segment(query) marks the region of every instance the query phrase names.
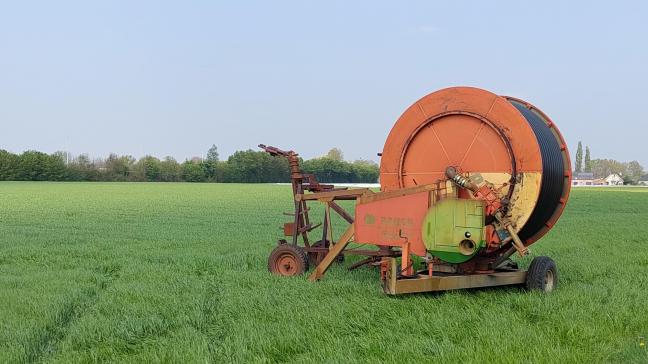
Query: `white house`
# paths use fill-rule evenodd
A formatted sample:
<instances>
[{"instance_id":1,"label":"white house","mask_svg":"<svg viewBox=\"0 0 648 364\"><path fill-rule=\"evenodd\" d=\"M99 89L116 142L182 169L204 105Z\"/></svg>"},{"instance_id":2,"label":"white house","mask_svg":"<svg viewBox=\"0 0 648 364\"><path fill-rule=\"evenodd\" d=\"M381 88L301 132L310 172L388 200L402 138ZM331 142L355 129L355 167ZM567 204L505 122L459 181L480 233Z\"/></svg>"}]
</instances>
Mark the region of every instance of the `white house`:
<instances>
[{"instance_id":1,"label":"white house","mask_svg":"<svg viewBox=\"0 0 648 364\"><path fill-rule=\"evenodd\" d=\"M585 172L578 173L574 173L572 181L572 186L610 186L623 185L624 182L622 176L619 174L611 174L605 178L594 178L593 173Z\"/></svg>"},{"instance_id":2,"label":"white house","mask_svg":"<svg viewBox=\"0 0 648 364\"><path fill-rule=\"evenodd\" d=\"M595 179L593 173L587 172L579 172L573 174L572 185L575 186L587 186L602 185L603 181Z\"/></svg>"},{"instance_id":3,"label":"white house","mask_svg":"<svg viewBox=\"0 0 648 364\"><path fill-rule=\"evenodd\" d=\"M618 174L611 174L604 179L608 186L609 185L623 185L624 183L623 177Z\"/></svg>"},{"instance_id":4,"label":"white house","mask_svg":"<svg viewBox=\"0 0 648 364\"><path fill-rule=\"evenodd\" d=\"M638 184L640 185L644 185L648 186L648 174L646 174L639 179Z\"/></svg>"}]
</instances>

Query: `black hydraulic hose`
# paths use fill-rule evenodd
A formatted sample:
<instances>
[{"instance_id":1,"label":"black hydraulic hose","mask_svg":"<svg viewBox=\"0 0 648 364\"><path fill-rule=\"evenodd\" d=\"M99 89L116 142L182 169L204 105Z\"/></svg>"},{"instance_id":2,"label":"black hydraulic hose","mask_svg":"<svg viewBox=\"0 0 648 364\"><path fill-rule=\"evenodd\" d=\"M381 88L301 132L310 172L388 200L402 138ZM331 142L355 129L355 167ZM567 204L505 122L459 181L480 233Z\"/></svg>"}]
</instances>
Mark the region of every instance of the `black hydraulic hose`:
<instances>
[{"instance_id":1,"label":"black hydraulic hose","mask_svg":"<svg viewBox=\"0 0 648 364\"><path fill-rule=\"evenodd\" d=\"M543 168L542 169L542 175L541 188L537 203L527 222L518 234L521 240L525 241L535 235L550 219L559 206L562 195L565 180L564 175L564 157L557 139L541 115L528 108L523 104L515 100L507 100L524 116L534 132L540 148Z\"/></svg>"}]
</instances>

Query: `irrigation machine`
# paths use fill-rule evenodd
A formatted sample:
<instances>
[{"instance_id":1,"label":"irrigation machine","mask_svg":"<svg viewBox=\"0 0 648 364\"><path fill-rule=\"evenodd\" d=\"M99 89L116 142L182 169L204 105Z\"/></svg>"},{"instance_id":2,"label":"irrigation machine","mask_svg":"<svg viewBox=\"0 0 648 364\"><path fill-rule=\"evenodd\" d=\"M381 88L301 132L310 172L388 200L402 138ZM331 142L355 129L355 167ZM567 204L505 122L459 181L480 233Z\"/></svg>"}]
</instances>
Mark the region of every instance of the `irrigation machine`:
<instances>
[{"instance_id":1,"label":"irrigation machine","mask_svg":"<svg viewBox=\"0 0 648 364\"><path fill-rule=\"evenodd\" d=\"M349 254L362 255L349 269L369 264L379 267L383 290L389 295L508 285L524 285L528 288L549 292L558 285L558 274L554 261L544 256L535 257L527 270L521 270L511 258L512 254L527 255L529 246L545 235L559 219L568 199L571 183L571 166L566 144L555 124L538 108L520 99L497 95L481 89L466 87L453 87L431 93L410 106L396 122L388 136L380 157L380 191L367 188L348 188L319 183L314 176L302 172L297 153L263 145L259 146L271 155L286 157L290 166L294 206L290 221L283 225L284 236L268 257L268 268L273 273L285 276L303 275L310 266L315 266L309 277L312 282L321 279L332 264ZM332 218L334 212L349 224L338 239L334 241ZM309 203L324 204L324 218L316 223L309 214ZM341 200L355 200L353 213L347 211L339 204ZM362 246L350 248L351 241Z\"/></svg>"}]
</instances>

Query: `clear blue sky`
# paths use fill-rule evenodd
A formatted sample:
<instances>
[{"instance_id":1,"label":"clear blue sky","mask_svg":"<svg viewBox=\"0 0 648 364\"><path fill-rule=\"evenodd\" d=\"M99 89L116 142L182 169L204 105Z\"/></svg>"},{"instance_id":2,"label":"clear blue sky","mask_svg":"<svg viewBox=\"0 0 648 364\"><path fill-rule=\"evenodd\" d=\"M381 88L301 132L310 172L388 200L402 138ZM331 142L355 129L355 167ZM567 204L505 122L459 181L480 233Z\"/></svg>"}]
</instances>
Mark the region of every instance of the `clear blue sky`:
<instances>
[{"instance_id":1,"label":"clear blue sky","mask_svg":"<svg viewBox=\"0 0 648 364\"><path fill-rule=\"evenodd\" d=\"M147 153L160 157L171 155L180 160L205 153L212 143L217 145L223 158L236 150L254 148L259 142L297 150L306 158L324 154L330 147L340 147L348 159L375 159L394 121L410 103L433 90L454 85L471 85L526 99L547 112L561 128L574 153L578 139L591 146L594 158L637 159L648 169L648 2L560 2L360 1L172 1L1 1L0 12L0 147L15 152L33 149L49 152L60 150L105 157L109 152L139 156Z\"/></svg>"}]
</instances>

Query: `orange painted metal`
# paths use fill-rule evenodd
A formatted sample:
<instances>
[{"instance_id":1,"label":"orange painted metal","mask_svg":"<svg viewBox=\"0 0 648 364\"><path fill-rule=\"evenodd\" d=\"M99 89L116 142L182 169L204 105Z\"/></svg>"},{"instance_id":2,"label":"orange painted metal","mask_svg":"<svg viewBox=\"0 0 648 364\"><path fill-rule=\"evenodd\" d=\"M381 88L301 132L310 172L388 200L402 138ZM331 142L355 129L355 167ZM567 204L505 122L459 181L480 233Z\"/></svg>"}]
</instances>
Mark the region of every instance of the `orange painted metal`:
<instances>
[{"instance_id":1,"label":"orange painted metal","mask_svg":"<svg viewBox=\"0 0 648 364\"><path fill-rule=\"evenodd\" d=\"M355 241L359 243L365 243L384 246L392 246L403 247L408 245L411 253L421 256L427 254L422 238L422 223L431 203L430 191L424 191L408 195L363 203L356 204L355 213Z\"/></svg>"},{"instance_id":2,"label":"orange painted metal","mask_svg":"<svg viewBox=\"0 0 648 364\"><path fill-rule=\"evenodd\" d=\"M455 87L444 89L427 95L408 108L397 121L390 133L383 148L380 170L380 181L383 192L406 187L431 183L444 179L445 168L452 165L464 171L493 172L502 172L514 175L523 172L542 172L542 162L539 147L533 130L518 110L503 97L481 89L469 87Z\"/></svg>"},{"instance_id":3,"label":"orange painted metal","mask_svg":"<svg viewBox=\"0 0 648 364\"><path fill-rule=\"evenodd\" d=\"M284 233L284 236L292 236L294 233L294 228L295 226L293 222L287 222L289 223L284 223L283 229Z\"/></svg>"},{"instance_id":4,"label":"orange painted metal","mask_svg":"<svg viewBox=\"0 0 648 364\"><path fill-rule=\"evenodd\" d=\"M571 166L565 141L551 120L538 109L522 100L501 96L474 87L453 87L431 93L416 102L405 111L390 131L383 150L380 168L381 194L368 189L348 189L318 183L314 176L301 173L296 153L260 145L268 153L289 158L295 205L294 221L284 225L284 234L291 237L295 247L301 234L304 247L297 247L310 254L328 252L311 275L310 280L319 280L339 254L343 254L350 241L378 246L379 250L348 250L369 256L360 265L380 262L381 278L386 282L404 282L413 278L415 270L411 255L426 257L427 270L417 271L420 279L427 272L427 280L436 280L435 271L455 274L484 273L492 274L502 259L509 258L511 240L520 253L551 229L561 215L569 195L571 183ZM483 238L487 247L465 262L460 264L444 264L439 258L429 259L423 239L423 222L432 205L445 198L478 199L486 202ZM312 245L306 236L313 228L308 215L307 201L318 201L326 204L322 239ZM351 224L335 245L332 237L331 208ZM280 274L289 275L298 270L300 261L287 255L279 257L275 265ZM355 200L355 216L345 213L334 200ZM563 157L565 181L561 181L562 176L555 142L539 120L543 120L557 141ZM401 270L397 277L394 258L401 257ZM518 232L525 227L532 232L527 232L521 241ZM527 224L531 215L540 217ZM553 212L554 203L559 197L560 202ZM541 195L545 206L537 204ZM565 182L561 196L560 182ZM537 225L546 224L536 232Z\"/></svg>"},{"instance_id":5,"label":"orange painted metal","mask_svg":"<svg viewBox=\"0 0 648 364\"><path fill-rule=\"evenodd\" d=\"M471 87L451 87L434 92L418 100L403 113L391 130L383 148L380 169L380 182L382 191L390 191L413 186L434 183L446 179L445 170L449 165L468 173L502 173L520 181L525 173L543 173L543 163L538 140L530 124L509 100L520 102L540 116L550 128L561 148L564 158L565 180L561 202L546 225L531 237L525 240L526 245L532 244L549 231L561 215L568 199L571 183L571 173L569 154L565 141L553 122L541 111L527 102L510 97L499 96L488 91ZM538 185L526 198L526 211L531 212L538 200L540 189ZM526 188L523 184L517 191ZM464 194L463 198L472 198Z\"/></svg>"}]
</instances>

